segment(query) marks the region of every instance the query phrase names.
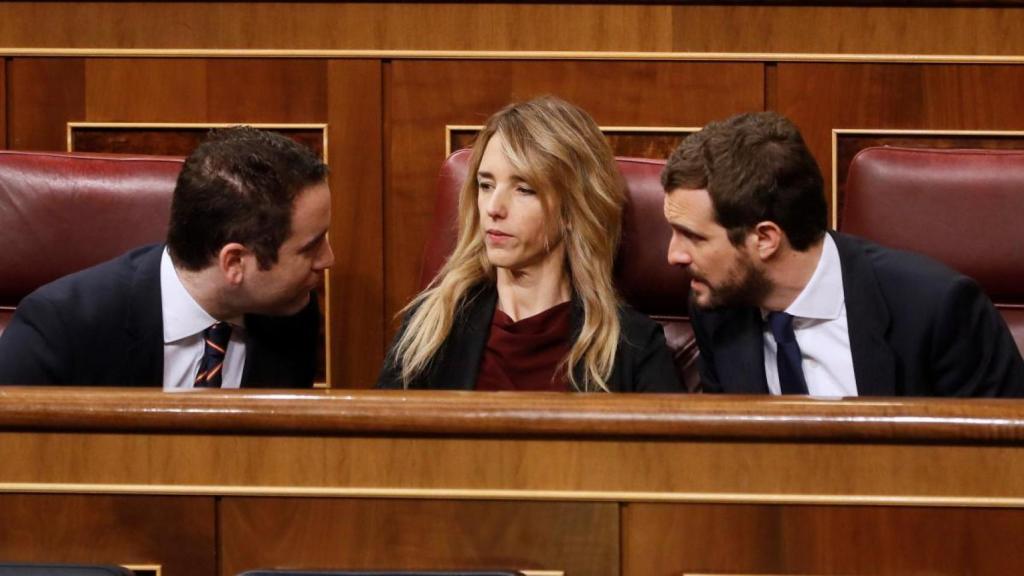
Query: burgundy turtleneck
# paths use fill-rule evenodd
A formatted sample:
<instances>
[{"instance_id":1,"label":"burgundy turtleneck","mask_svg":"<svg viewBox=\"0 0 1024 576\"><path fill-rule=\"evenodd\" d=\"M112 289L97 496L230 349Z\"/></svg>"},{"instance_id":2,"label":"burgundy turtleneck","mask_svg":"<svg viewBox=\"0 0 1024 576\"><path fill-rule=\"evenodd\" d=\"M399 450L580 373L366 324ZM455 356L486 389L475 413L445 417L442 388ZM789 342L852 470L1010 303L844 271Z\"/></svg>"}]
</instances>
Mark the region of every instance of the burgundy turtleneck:
<instances>
[{"instance_id":1,"label":"burgundy turtleneck","mask_svg":"<svg viewBox=\"0 0 1024 576\"><path fill-rule=\"evenodd\" d=\"M489 336L481 362L475 390L505 390L568 391L568 376L563 372L556 377L554 373L571 348L571 301L555 306L535 315L516 322L499 309L495 309Z\"/></svg>"}]
</instances>

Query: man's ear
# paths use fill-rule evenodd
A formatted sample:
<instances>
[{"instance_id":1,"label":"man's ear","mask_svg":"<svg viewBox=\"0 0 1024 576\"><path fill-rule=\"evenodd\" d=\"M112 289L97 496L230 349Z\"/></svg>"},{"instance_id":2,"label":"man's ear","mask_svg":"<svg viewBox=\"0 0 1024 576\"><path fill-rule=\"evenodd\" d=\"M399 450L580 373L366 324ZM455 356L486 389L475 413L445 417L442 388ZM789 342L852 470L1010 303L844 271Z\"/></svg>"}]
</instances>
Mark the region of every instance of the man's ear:
<instances>
[{"instance_id":1,"label":"man's ear","mask_svg":"<svg viewBox=\"0 0 1024 576\"><path fill-rule=\"evenodd\" d=\"M245 246L239 243L228 243L222 247L218 255L218 266L226 282L234 286L240 285L244 278L247 271L247 256L252 254Z\"/></svg>"},{"instance_id":2,"label":"man's ear","mask_svg":"<svg viewBox=\"0 0 1024 576\"><path fill-rule=\"evenodd\" d=\"M753 227L750 237L754 244L753 248L761 261L766 261L777 255L785 242L785 234L775 222L769 221L761 221Z\"/></svg>"}]
</instances>

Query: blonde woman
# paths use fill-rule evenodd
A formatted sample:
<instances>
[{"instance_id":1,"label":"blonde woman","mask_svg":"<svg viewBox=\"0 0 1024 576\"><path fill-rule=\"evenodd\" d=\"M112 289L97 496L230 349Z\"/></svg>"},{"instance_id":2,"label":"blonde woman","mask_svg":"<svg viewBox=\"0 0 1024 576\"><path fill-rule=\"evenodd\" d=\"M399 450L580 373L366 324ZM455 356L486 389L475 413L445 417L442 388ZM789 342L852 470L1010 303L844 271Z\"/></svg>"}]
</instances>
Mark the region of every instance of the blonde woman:
<instances>
[{"instance_id":1,"label":"blonde woman","mask_svg":"<svg viewBox=\"0 0 1024 576\"><path fill-rule=\"evenodd\" d=\"M459 200L459 229L456 249L430 285L406 307L402 329L389 352L377 386L383 388L440 389L665 392L682 390L660 326L619 301L612 283L613 260L620 234L625 189L607 142L590 116L579 108L552 96L506 107L491 117L477 138Z\"/></svg>"}]
</instances>

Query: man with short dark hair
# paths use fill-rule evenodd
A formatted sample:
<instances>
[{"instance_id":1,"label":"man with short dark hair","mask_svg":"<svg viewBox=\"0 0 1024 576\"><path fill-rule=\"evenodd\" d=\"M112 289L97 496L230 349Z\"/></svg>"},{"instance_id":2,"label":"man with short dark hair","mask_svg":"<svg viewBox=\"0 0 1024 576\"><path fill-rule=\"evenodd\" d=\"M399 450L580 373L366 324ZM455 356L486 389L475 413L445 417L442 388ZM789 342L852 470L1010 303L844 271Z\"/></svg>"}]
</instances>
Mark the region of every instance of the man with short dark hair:
<instances>
[{"instance_id":1,"label":"man with short dark hair","mask_svg":"<svg viewBox=\"0 0 1024 576\"><path fill-rule=\"evenodd\" d=\"M331 218L326 166L308 149L283 136L246 126L215 131L185 161L173 194L167 244L147 246L43 286L24 299L0 340L0 384L49 384L131 386L161 386L165 389L204 387L309 387L313 383L319 323L318 305L311 295L323 272L334 263L326 236Z\"/></svg>"},{"instance_id":2,"label":"man with short dark hair","mask_svg":"<svg viewBox=\"0 0 1024 576\"><path fill-rule=\"evenodd\" d=\"M665 217L673 229L667 260L690 271L692 319L700 351L700 371L705 392L800 394L835 396L1024 396L1024 362L1001 316L974 281L924 256L887 249L867 241L828 230L821 173L795 125L775 112L743 114L711 125L685 139L669 159L662 175Z\"/></svg>"}]
</instances>

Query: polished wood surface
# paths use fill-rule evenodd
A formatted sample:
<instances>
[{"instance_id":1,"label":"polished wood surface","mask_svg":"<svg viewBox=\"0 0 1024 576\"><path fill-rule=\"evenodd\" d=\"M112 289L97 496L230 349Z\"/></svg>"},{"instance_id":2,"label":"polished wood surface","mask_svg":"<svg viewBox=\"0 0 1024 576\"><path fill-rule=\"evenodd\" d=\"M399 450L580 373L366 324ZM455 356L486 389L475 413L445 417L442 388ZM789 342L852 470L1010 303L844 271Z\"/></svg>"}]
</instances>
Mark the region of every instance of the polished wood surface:
<instances>
[{"instance_id":1,"label":"polished wood surface","mask_svg":"<svg viewBox=\"0 0 1024 576\"><path fill-rule=\"evenodd\" d=\"M108 564L159 565L164 576L189 575L212 576L216 574L215 503L213 497L181 497L116 495L0 494L0 559L7 562L95 563Z\"/></svg>"},{"instance_id":2,"label":"polished wood surface","mask_svg":"<svg viewBox=\"0 0 1024 576\"><path fill-rule=\"evenodd\" d=\"M1024 509L920 508L831 506L681 505L639 503L626 505L623 510L623 576L699 574L784 574L807 575L848 574L893 575L922 574L947 575L962 574L1018 574L1024 572L1024 550L1020 545L1021 530L1024 525Z\"/></svg>"},{"instance_id":3,"label":"polished wood surface","mask_svg":"<svg viewBox=\"0 0 1024 576\"><path fill-rule=\"evenodd\" d=\"M390 499L302 499L225 497L221 502L219 524L223 533L222 574L235 574L256 568L279 567L422 570L426 568L563 570L569 575L610 576L619 574L619 509L616 503L462 501Z\"/></svg>"},{"instance_id":4,"label":"polished wood surface","mask_svg":"<svg viewBox=\"0 0 1024 576\"><path fill-rule=\"evenodd\" d=\"M338 495L380 495L424 491L469 499L529 493L541 498L676 501L858 502L951 504L983 499L990 505L1024 504L1024 421L1018 401L837 401L673 396L363 392L224 392L169 394L147 391L0 388L0 461L13 463L0 469L0 486L75 490L76 485L116 491L280 494L295 490Z\"/></svg>"},{"instance_id":5,"label":"polished wood surface","mask_svg":"<svg viewBox=\"0 0 1024 576\"><path fill-rule=\"evenodd\" d=\"M7 131L7 91L6 80L8 61L4 59L0 61L0 149L6 149Z\"/></svg>"},{"instance_id":6,"label":"polished wood surface","mask_svg":"<svg viewBox=\"0 0 1024 576\"><path fill-rule=\"evenodd\" d=\"M867 398L840 400L760 396L521 393L491 393L424 391L325 390L264 392L241 390L219 390L167 393L156 390L31 387L0 387L0 431L118 431L133 432L307 434L338 436L353 434L432 434L507 437L648 437L707 440L837 441L1024 445L1024 403L1010 400L898 399Z\"/></svg>"},{"instance_id":7,"label":"polished wood surface","mask_svg":"<svg viewBox=\"0 0 1024 576\"><path fill-rule=\"evenodd\" d=\"M126 2L7 2L0 5L0 48L31 47L35 48L212 49L544 51L798 53L845 54L1021 55L1024 51L1024 9L1019 6L935 6L949 3L940 0L923 6L907 6L905 2L891 2L897 6L770 5L765 3L687 3L680 5L611 3L356 3L220 2L202 3Z\"/></svg>"},{"instance_id":8,"label":"polished wood surface","mask_svg":"<svg viewBox=\"0 0 1024 576\"><path fill-rule=\"evenodd\" d=\"M85 60L76 58L54 58L30 59L14 58L8 62L7 127L7 145L10 149L58 151L66 150L66 124L67 120L84 119L85 103L84 81L85 75Z\"/></svg>"},{"instance_id":9,"label":"polished wood surface","mask_svg":"<svg viewBox=\"0 0 1024 576\"><path fill-rule=\"evenodd\" d=\"M375 383L384 354L385 322L383 309L384 287L383 236L384 201L383 186L384 153L383 144L383 64L378 60L331 60L327 69L327 119L330 134L329 159L333 205L330 239L336 262L331 272L331 385L337 387L368 387Z\"/></svg>"},{"instance_id":10,"label":"polished wood surface","mask_svg":"<svg viewBox=\"0 0 1024 576\"><path fill-rule=\"evenodd\" d=\"M256 567L347 568L523 568L565 570L567 575L796 574L1018 573L1024 561L1016 543L1024 518L1024 414L1019 401L866 399L845 401L737 397L338 391L210 391L172 394L146 390L0 388L0 555L9 544L26 560L42 559L48 545L58 542L67 555L105 561L123 556L139 563L177 563L169 550L196 558L195 567L166 569L165 575L227 575ZM53 526L50 518L72 513L73 522ZM110 524L133 530L123 538Z\"/></svg>"}]
</instances>

